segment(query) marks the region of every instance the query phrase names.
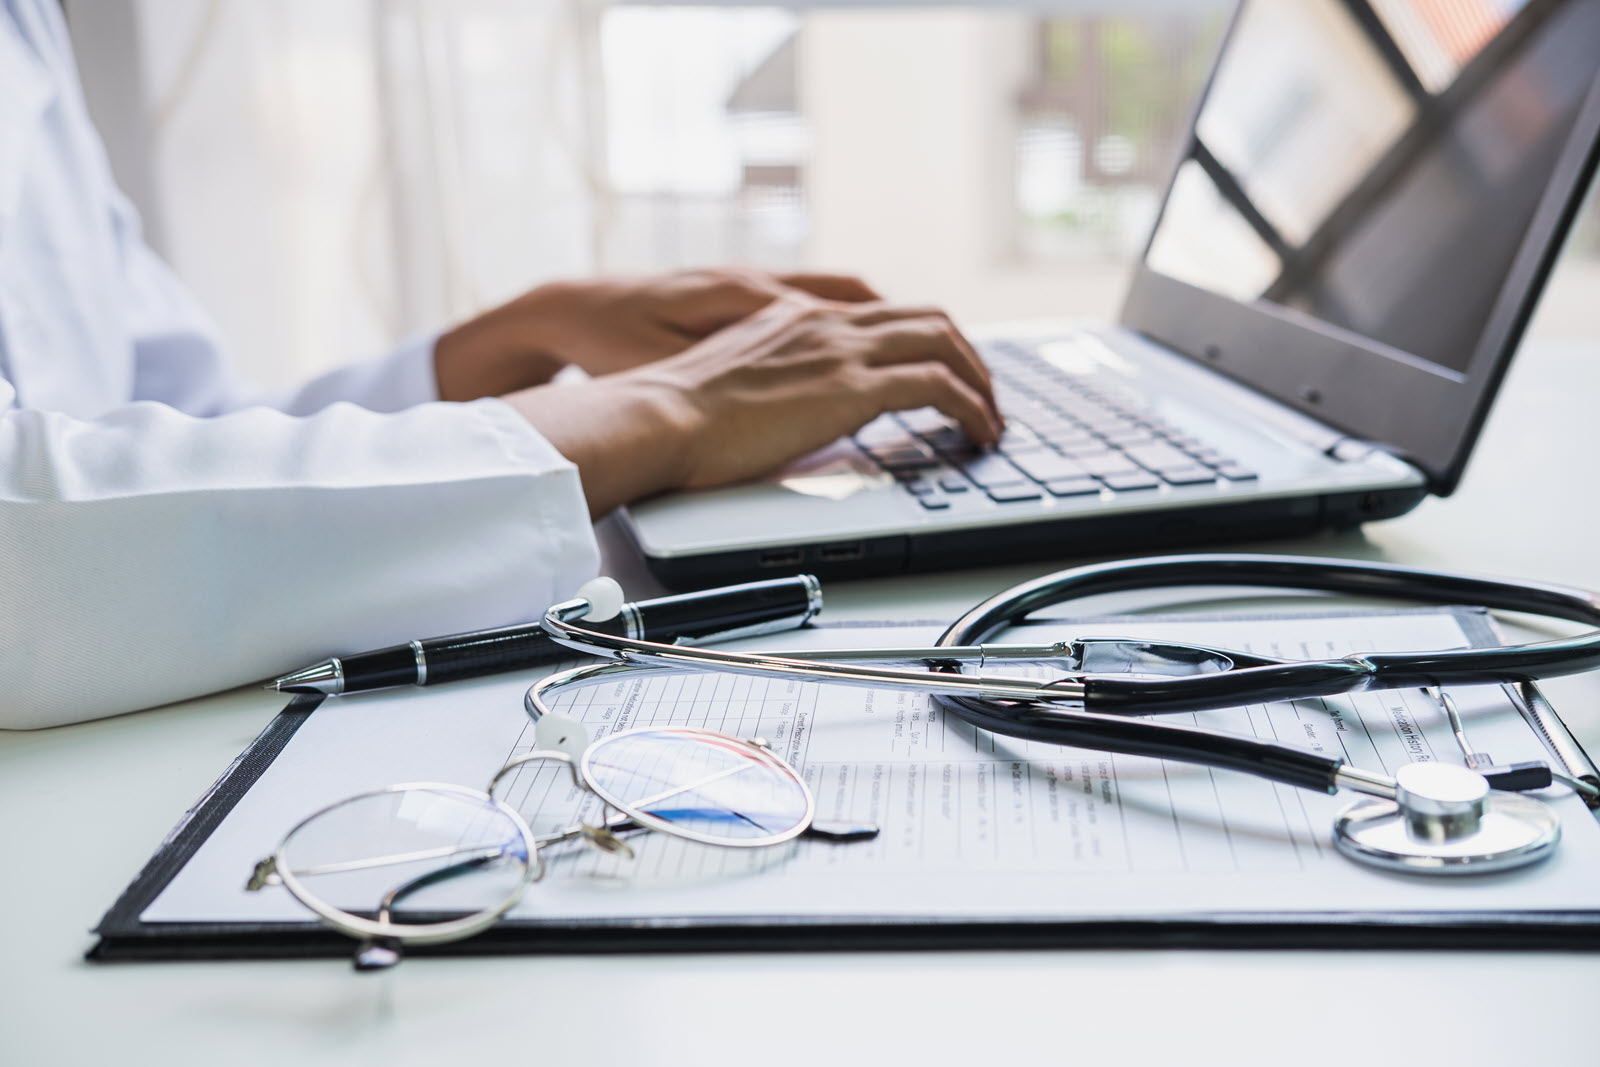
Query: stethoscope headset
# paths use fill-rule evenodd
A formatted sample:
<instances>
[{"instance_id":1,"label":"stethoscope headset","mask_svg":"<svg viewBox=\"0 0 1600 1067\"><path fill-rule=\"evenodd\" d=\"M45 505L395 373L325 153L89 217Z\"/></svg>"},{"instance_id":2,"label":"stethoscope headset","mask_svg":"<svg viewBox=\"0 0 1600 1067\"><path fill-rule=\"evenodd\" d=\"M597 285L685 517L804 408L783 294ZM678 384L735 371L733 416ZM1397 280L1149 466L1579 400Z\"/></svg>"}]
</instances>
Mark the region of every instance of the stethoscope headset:
<instances>
[{"instance_id":1,"label":"stethoscope headset","mask_svg":"<svg viewBox=\"0 0 1600 1067\"><path fill-rule=\"evenodd\" d=\"M921 691L961 720L1003 736L1225 768L1329 795L1345 789L1375 798L1345 809L1334 822L1338 850L1356 860L1388 869L1428 873L1486 872L1520 866L1549 856L1560 837L1560 823L1548 804L1516 792L1563 783L1600 808L1600 781L1580 767L1456 765L1437 761L1407 764L1392 776L1351 767L1343 758L1253 737L1140 718L1386 689L1429 688L1440 698L1466 747L1454 706L1438 686L1521 683L1600 668L1600 629L1569 638L1495 647L1352 655L1326 660L1290 661L1199 645L1111 638L1070 640L1048 645L991 644L987 640L1043 610L1097 594L1189 586L1271 587L1446 604L1469 604L1600 627L1600 598L1585 590L1369 563L1289 556L1210 554L1124 560L1068 569L1014 586L973 607L949 626L932 647L745 653L621 638L576 625L608 618L622 606L622 590L608 577L587 584L574 599L550 608L542 624L553 639L577 651L609 658L607 662L552 674L529 689L526 708L536 720L550 713L544 697L561 686L639 670L691 669ZM1065 673L1046 679L980 673L988 663L1005 662L1060 662ZM897 661L916 663L916 668L863 665Z\"/></svg>"}]
</instances>

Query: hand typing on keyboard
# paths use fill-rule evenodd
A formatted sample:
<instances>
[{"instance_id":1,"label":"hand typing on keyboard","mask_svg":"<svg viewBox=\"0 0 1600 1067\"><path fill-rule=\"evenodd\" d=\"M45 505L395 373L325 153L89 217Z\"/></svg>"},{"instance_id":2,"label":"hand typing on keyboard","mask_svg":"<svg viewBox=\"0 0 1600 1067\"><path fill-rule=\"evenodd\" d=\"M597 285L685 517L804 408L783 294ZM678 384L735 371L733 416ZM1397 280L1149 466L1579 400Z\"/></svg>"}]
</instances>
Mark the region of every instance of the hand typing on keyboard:
<instances>
[{"instance_id":1,"label":"hand typing on keyboard","mask_svg":"<svg viewBox=\"0 0 1600 1067\"><path fill-rule=\"evenodd\" d=\"M578 468L592 514L601 515L619 505L667 489L713 487L755 477L855 431L887 411L927 408L947 420L947 426L980 447L999 441L1003 427L989 374L978 354L941 311L877 301L844 303L791 292L675 356L569 386L541 387L504 397Z\"/></svg>"},{"instance_id":2,"label":"hand typing on keyboard","mask_svg":"<svg viewBox=\"0 0 1600 1067\"><path fill-rule=\"evenodd\" d=\"M894 477L926 510L939 511L980 494L997 504L1208 487L1214 490L1257 479L1257 474L1148 410L1139 397L1105 395L1075 377L1043 363L1024 350L1005 347L989 353L995 393L1007 421L1004 432L989 448L976 443L942 412L928 409L882 416L854 435L858 445Z\"/></svg>"}]
</instances>

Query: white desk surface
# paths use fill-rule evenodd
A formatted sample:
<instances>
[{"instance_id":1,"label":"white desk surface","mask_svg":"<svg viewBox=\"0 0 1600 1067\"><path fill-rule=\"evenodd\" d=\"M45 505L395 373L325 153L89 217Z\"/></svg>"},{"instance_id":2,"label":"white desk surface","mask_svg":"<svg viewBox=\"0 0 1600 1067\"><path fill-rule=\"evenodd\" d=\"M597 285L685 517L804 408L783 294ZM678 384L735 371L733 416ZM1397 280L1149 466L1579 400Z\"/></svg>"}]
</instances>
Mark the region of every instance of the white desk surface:
<instances>
[{"instance_id":1,"label":"white desk surface","mask_svg":"<svg viewBox=\"0 0 1600 1067\"><path fill-rule=\"evenodd\" d=\"M267 963L92 965L82 960L94 924L182 813L276 713L282 701L257 691L240 691L135 715L0 739L0 1064L119 1063L428 1064L498 1053L534 1063L812 1063L831 1053L836 1063L1127 1063L1240 1060L1248 1062L1447 1062L1596 1062L1600 954L1089 951L692 955L415 960L386 975L355 975L344 960ZM1360 533L1236 547L1381 559L1600 587L1594 461L1600 450L1593 398L1600 395L1600 343L1530 344L1514 368L1459 494ZM882 617L884 603L943 619L1009 583L1050 569L1038 566L830 585L828 616ZM1552 682L1545 688L1589 751L1600 753L1600 676ZM650 590L626 561L612 566L633 596Z\"/></svg>"}]
</instances>

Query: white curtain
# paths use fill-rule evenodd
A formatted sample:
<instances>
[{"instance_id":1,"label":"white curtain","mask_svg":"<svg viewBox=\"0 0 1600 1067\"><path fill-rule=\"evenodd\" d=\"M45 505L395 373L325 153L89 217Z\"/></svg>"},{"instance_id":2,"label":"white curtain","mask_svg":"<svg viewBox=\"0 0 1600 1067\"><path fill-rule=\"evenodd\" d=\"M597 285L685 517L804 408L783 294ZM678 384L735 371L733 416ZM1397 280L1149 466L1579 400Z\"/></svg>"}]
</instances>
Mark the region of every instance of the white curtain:
<instances>
[{"instance_id":1,"label":"white curtain","mask_svg":"<svg viewBox=\"0 0 1600 1067\"><path fill-rule=\"evenodd\" d=\"M603 135L597 88L597 3L580 0L139 0L135 10L149 129L149 161L163 224L162 250L212 311L245 374L266 384L291 380L471 314L546 278L584 272L594 266L596 154Z\"/></svg>"}]
</instances>

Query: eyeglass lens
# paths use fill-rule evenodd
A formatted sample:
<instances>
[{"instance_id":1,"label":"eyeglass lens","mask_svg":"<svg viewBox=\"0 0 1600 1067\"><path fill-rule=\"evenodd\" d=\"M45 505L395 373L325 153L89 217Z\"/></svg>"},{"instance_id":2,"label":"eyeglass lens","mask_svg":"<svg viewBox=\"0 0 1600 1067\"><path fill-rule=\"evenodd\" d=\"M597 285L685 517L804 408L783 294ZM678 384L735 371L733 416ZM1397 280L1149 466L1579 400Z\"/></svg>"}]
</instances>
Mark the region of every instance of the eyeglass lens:
<instances>
[{"instance_id":1,"label":"eyeglass lens","mask_svg":"<svg viewBox=\"0 0 1600 1067\"><path fill-rule=\"evenodd\" d=\"M807 789L788 766L756 745L712 732L680 728L644 729L616 734L593 745L585 756L584 771L587 782L603 799L645 825L701 840L748 845L777 842L800 833L810 821L813 806Z\"/></svg>"},{"instance_id":2,"label":"eyeglass lens","mask_svg":"<svg viewBox=\"0 0 1600 1067\"><path fill-rule=\"evenodd\" d=\"M523 891L530 862L526 841L516 821L480 794L419 786L356 796L327 810L295 829L282 845L279 868L289 889L317 911L332 910L341 916L374 917L387 908L387 921L406 933L464 915L497 910Z\"/></svg>"}]
</instances>

